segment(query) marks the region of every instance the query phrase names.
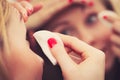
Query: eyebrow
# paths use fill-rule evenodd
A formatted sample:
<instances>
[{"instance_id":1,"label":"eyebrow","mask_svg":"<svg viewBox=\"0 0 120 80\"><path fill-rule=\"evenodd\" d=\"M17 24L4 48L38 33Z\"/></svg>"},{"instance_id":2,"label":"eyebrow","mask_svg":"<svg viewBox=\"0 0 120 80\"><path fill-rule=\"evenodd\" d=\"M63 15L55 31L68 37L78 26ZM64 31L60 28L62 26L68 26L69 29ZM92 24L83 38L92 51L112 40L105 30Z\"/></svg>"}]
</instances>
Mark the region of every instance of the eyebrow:
<instances>
[{"instance_id":1,"label":"eyebrow","mask_svg":"<svg viewBox=\"0 0 120 80\"><path fill-rule=\"evenodd\" d=\"M53 28L57 28L55 27L59 26L67 25L71 24L67 21L61 21L63 22L58 22L52 25Z\"/></svg>"}]
</instances>

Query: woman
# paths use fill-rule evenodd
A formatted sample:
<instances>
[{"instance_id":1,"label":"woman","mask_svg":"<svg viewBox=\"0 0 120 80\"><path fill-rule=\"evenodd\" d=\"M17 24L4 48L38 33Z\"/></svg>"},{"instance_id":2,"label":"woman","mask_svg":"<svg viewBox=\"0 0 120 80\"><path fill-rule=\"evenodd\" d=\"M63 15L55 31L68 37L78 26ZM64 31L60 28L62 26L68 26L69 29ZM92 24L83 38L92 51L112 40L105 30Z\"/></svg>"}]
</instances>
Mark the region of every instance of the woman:
<instances>
[{"instance_id":1,"label":"woman","mask_svg":"<svg viewBox=\"0 0 120 80\"><path fill-rule=\"evenodd\" d=\"M0 0L0 79L3 80L42 80L43 62L42 58L34 53L29 47L29 45L26 39L26 27L24 22L28 19L25 18L27 18L33 8L28 2L24 1L20 3L16 3L12 5L14 5L14 7L9 4L6 0ZM60 46L55 39L53 40L57 43L55 44L53 45L53 42L53 41L48 43L48 45L52 45L54 47L50 48L61 67L64 71L64 76L66 80L70 80L70 79L74 80L75 78L77 79L80 75L81 77L81 79L88 80L87 78L94 80L99 77L100 80L103 80L104 72L104 56L103 52L92 47L75 38L70 37L68 36L60 35L65 45L66 44L67 44L72 47L68 49L72 49L81 54L78 55L81 55L84 60L82 63L83 64L78 65L73 62L72 61L63 47ZM87 67L91 64L91 68L95 67L95 72L93 72L92 76L90 75L86 78L87 77L81 76L83 75L85 71L87 72L90 70L86 71ZM61 56L66 56L66 61L74 64L65 64L62 58L59 58L59 56L55 50L59 48L60 49L61 49L60 53L62 53ZM76 72L76 75L70 76L69 72L70 68L68 70L67 67L69 65L71 65L71 70L75 70L73 71ZM73 43L72 46L69 42L65 42L69 40L70 39L72 39L76 41L78 43ZM84 46L88 48L86 49L83 47L82 49L82 46ZM81 46L77 45L76 47L76 44L81 44ZM50 41L51 39L51 38L47 40ZM78 47L81 47L81 48L80 50ZM92 53L94 55L89 55ZM101 64L96 64L99 62ZM78 71L79 69L80 71L80 72ZM83 74L80 73L83 72ZM96 59L97 56L97 61ZM86 70L84 71L81 70ZM96 75L95 77L93 76Z\"/></svg>"},{"instance_id":2,"label":"woman","mask_svg":"<svg viewBox=\"0 0 120 80\"><path fill-rule=\"evenodd\" d=\"M29 34L32 46L31 46L34 51L43 57L44 56L43 54L39 52L39 45L38 45L34 42L34 38L32 37L32 33L39 30L48 30L74 36L84 41L92 46L101 50L105 52L106 58L106 65L105 69L106 73L106 80L119 80L120 78L118 74L120 73L120 65L119 61L120 57L120 37L119 35L120 31L119 27L120 29L120 17L115 18L111 16L105 15L103 18L107 20L113 24L112 28L108 27L108 26L101 23L97 15L101 12L105 10L110 10L114 11L119 12L118 10L120 10L117 5L118 3L119 5L119 0L96 0L92 1L88 0L72 0L63 0L65 1L58 0L54 0L53 2L46 0L45 1L41 1L45 7L39 12L30 17L30 18L27 23L28 29L29 27L30 34ZM46 65L44 68L45 71L43 75L47 75L49 70L47 70L47 67L52 68L53 72L56 74L52 75L48 74L53 77L53 79L51 80L55 80L54 79L54 75L57 74L61 73L57 66L56 70L50 65L48 60L44 57L46 64ZM42 15L41 17L37 17L40 15ZM45 78L45 80L48 80L48 78ZM113 7L112 4L115 6L117 7ZM61 76L62 75L58 76L61 77ZM58 80L60 79L55 79Z\"/></svg>"}]
</instances>

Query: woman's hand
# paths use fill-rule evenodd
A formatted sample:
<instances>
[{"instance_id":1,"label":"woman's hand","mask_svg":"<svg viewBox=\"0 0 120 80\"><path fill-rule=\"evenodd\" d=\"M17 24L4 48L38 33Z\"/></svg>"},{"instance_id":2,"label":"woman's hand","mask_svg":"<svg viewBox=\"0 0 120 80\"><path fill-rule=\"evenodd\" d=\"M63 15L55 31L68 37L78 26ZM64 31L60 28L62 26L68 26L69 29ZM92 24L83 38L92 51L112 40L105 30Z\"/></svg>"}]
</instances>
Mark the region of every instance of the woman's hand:
<instances>
[{"instance_id":1,"label":"woman's hand","mask_svg":"<svg viewBox=\"0 0 120 80\"><path fill-rule=\"evenodd\" d=\"M113 17L115 16L107 16L106 20L107 20L112 23L112 34L110 38L111 45L111 49L112 53L113 53L118 57L119 57L120 60L120 17L119 16L115 17L117 16Z\"/></svg>"},{"instance_id":2,"label":"woman's hand","mask_svg":"<svg viewBox=\"0 0 120 80\"><path fill-rule=\"evenodd\" d=\"M34 11L34 8L27 2L24 1L19 3L20 2L11 3L12 5L10 6L10 10L9 10L10 12L8 16L8 19L6 23L7 34L7 38L9 46L10 54L8 54L5 60L6 60L6 65L9 71L9 74L12 79L10 80L42 80L43 66L43 62L42 58L35 53L31 50L26 39L26 32L27 30L25 25L25 21L27 21L28 16L32 14L32 11Z\"/></svg>"},{"instance_id":3,"label":"woman's hand","mask_svg":"<svg viewBox=\"0 0 120 80\"><path fill-rule=\"evenodd\" d=\"M39 4L34 5L34 6L29 3L28 0L20 0L16 1L10 2L12 6L14 6L21 14L25 22L27 21L29 16L34 13L38 11L43 7L41 6L43 5Z\"/></svg>"},{"instance_id":4,"label":"woman's hand","mask_svg":"<svg viewBox=\"0 0 120 80\"><path fill-rule=\"evenodd\" d=\"M59 35L61 38L65 46L66 47L70 49L76 53L81 56L82 62L81 62L78 64L72 60L68 54L70 53L68 51L67 53L64 47L61 47L61 45L53 40L54 41L50 41L52 42L48 44L53 46L52 47L51 49L50 47L50 49L53 54L53 55L56 59L62 70L62 73L64 77L64 80L104 80L104 73L105 69L104 71L105 65L105 56L103 52L92 47L85 43L74 37L67 36L65 35L59 34Z\"/></svg>"}]
</instances>

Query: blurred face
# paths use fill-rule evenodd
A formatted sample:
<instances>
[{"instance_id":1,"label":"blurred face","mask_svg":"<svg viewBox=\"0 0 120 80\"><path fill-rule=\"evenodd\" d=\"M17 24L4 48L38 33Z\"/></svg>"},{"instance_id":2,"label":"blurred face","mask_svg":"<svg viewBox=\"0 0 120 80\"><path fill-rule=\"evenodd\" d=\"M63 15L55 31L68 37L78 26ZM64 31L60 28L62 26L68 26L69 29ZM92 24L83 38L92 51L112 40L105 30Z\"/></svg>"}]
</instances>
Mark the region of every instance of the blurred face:
<instances>
[{"instance_id":1,"label":"blurred face","mask_svg":"<svg viewBox=\"0 0 120 80\"><path fill-rule=\"evenodd\" d=\"M42 77L39 76L42 76L42 70L43 62L41 58L37 56L34 52L31 51L28 44L26 40L26 27L22 18L20 14L15 8L11 7L10 10L11 11L9 15L9 18L7 22L7 31L8 39L10 50L10 54L7 55L6 62L9 72L10 76L11 76L12 80L41 80Z\"/></svg>"},{"instance_id":2,"label":"blurred face","mask_svg":"<svg viewBox=\"0 0 120 80\"><path fill-rule=\"evenodd\" d=\"M80 8L80 6L75 6L70 8L72 9L68 9L62 13L58 16L52 21L46 26L50 26L49 27L45 27L49 30L62 33L65 34L75 36L89 44L105 52L107 57L107 59L111 59L111 60L105 60L107 61L106 66L106 68L108 64L113 59L110 58L112 57L109 53L108 55L109 41L109 37L111 33L111 28L103 24L99 21L97 16L99 12L103 11L104 9L105 11L105 8L101 3L96 0L94 2L94 6L85 6L84 8ZM110 64L112 64L111 62Z\"/></svg>"}]
</instances>

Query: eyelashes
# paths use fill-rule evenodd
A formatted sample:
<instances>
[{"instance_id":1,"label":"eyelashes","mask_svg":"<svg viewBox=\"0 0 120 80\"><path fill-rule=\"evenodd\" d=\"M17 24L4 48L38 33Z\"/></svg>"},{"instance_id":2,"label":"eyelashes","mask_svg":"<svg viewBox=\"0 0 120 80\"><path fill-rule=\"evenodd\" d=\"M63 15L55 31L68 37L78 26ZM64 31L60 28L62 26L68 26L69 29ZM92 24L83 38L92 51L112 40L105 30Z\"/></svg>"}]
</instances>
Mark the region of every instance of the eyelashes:
<instances>
[{"instance_id":1,"label":"eyelashes","mask_svg":"<svg viewBox=\"0 0 120 80\"><path fill-rule=\"evenodd\" d=\"M97 14L98 13L92 13L88 15L85 20L85 24L88 25L94 25L94 23L98 21Z\"/></svg>"}]
</instances>

